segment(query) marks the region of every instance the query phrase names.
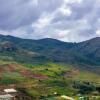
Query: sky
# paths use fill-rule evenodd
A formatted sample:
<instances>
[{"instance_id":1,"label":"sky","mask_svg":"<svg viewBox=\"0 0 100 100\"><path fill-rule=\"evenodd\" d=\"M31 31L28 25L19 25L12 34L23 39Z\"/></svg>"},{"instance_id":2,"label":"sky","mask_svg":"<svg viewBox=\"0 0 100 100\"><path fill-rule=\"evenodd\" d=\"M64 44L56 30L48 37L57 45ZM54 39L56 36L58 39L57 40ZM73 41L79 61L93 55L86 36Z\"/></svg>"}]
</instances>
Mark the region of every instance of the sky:
<instances>
[{"instance_id":1,"label":"sky","mask_svg":"<svg viewBox=\"0 0 100 100\"><path fill-rule=\"evenodd\" d=\"M90 39L95 37L99 37L100 35L100 0L0 0L0 34L6 35L10 35L23 38L30 39L53 38L68 42L78 42Z\"/></svg>"}]
</instances>

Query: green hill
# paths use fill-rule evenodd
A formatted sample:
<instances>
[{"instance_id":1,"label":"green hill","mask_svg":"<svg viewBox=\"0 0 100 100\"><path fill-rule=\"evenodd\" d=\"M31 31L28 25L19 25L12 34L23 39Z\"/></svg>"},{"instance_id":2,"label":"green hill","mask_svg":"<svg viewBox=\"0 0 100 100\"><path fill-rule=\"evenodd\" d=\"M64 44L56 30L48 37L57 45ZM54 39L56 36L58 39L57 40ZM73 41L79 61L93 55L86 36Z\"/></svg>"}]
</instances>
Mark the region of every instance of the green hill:
<instances>
[{"instance_id":1,"label":"green hill","mask_svg":"<svg viewBox=\"0 0 100 100\"><path fill-rule=\"evenodd\" d=\"M48 38L44 39L36 40L23 39L15 37L10 36L6 36L0 35L0 58L7 59L11 58L12 59L19 62L36 63L42 63L50 61L53 62L64 63L73 65L77 65L80 68L89 69L94 71L100 73L100 68L99 70L100 62L100 53L99 55L100 47L100 37L96 38L86 41L79 43L68 43L53 39Z\"/></svg>"},{"instance_id":2,"label":"green hill","mask_svg":"<svg viewBox=\"0 0 100 100\"><path fill-rule=\"evenodd\" d=\"M19 91L30 97L32 97L32 100L38 98L38 100L44 99L47 97L53 97L57 96L66 95L74 97L78 95L78 94L87 95L91 95L95 93L97 94L95 95L100 95L100 65L99 58L100 42L100 38L96 38L86 41L79 43L68 43L53 39L47 38L46 39L34 40L23 39L15 37L10 36L6 36L0 35L0 86L4 86L4 87L8 88L13 85ZM57 92L57 95L53 94Z\"/></svg>"}]
</instances>

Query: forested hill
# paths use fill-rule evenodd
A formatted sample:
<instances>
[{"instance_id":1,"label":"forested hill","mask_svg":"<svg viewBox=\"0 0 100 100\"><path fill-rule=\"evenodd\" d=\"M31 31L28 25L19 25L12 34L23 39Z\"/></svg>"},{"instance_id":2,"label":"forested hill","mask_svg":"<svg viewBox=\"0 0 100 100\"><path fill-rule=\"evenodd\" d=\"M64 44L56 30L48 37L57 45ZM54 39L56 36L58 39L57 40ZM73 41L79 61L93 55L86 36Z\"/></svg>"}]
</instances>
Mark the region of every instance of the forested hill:
<instances>
[{"instance_id":1,"label":"forested hill","mask_svg":"<svg viewBox=\"0 0 100 100\"><path fill-rule=\"evenodd\" d=\"M86 65L99 66L100 64L100 38L98 37L93 39L78 43L70 43L64 42L54 39L48 38L36 40L24 39L19 38L11 36L8 36L0 35L0 57L1 59L5 57L6 56L5 60L8 56L8 59L13 59L18 61L34 63L35 62L45 62L49 61L56 62L66 63L75 64L82 64Z\"/></svg>"}]
</instances>

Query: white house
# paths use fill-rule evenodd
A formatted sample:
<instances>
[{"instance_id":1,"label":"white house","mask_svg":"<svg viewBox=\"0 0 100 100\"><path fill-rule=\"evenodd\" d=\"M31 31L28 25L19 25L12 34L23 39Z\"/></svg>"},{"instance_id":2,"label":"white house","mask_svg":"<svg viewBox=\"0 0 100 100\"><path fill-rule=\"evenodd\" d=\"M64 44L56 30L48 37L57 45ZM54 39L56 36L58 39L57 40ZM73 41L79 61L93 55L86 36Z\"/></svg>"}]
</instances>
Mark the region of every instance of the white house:
<instances>
[{"instance_id":1,"label":"white house","mask_svg":"<svg viewBox=\"0 0 100 100\"><path fill-rule=\"evenodd\" d=\"M14 89L4 89L4 92L9 93L16 93L18 92Z\"/></svg>"},{"instance_id":2,"label":"white house","mask_svg":"<svg viewBox=\"0 0 100 100\"><path fill-rule=\"evenodd\" d=\"M4 94L6 95L0 95L0 100L13 100L14 97L13 96L9 94Z\"/></svg>"}]
</instances>

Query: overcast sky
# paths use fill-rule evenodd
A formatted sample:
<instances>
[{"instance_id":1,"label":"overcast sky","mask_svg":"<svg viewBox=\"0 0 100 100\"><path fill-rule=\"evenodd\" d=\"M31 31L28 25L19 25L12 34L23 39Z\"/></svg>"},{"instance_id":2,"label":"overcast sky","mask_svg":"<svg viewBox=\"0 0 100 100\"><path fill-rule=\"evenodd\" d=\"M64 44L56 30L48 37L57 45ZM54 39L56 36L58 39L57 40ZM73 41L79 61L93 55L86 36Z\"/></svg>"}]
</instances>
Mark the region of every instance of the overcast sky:
<instances>
[{"instance_id":1,"label":"overcast sky","mask_svg":"<svg viewBox=\"0 0 100 100\"><path fill-rule=\"evenodd\" d=\"M100 36L100 0L0 0L0 34L7 35L11 35L23 38L33 39L48 38L53 38L69 42L77 42L86 40L91 38Z\"/></svg>"}]
</instances>

